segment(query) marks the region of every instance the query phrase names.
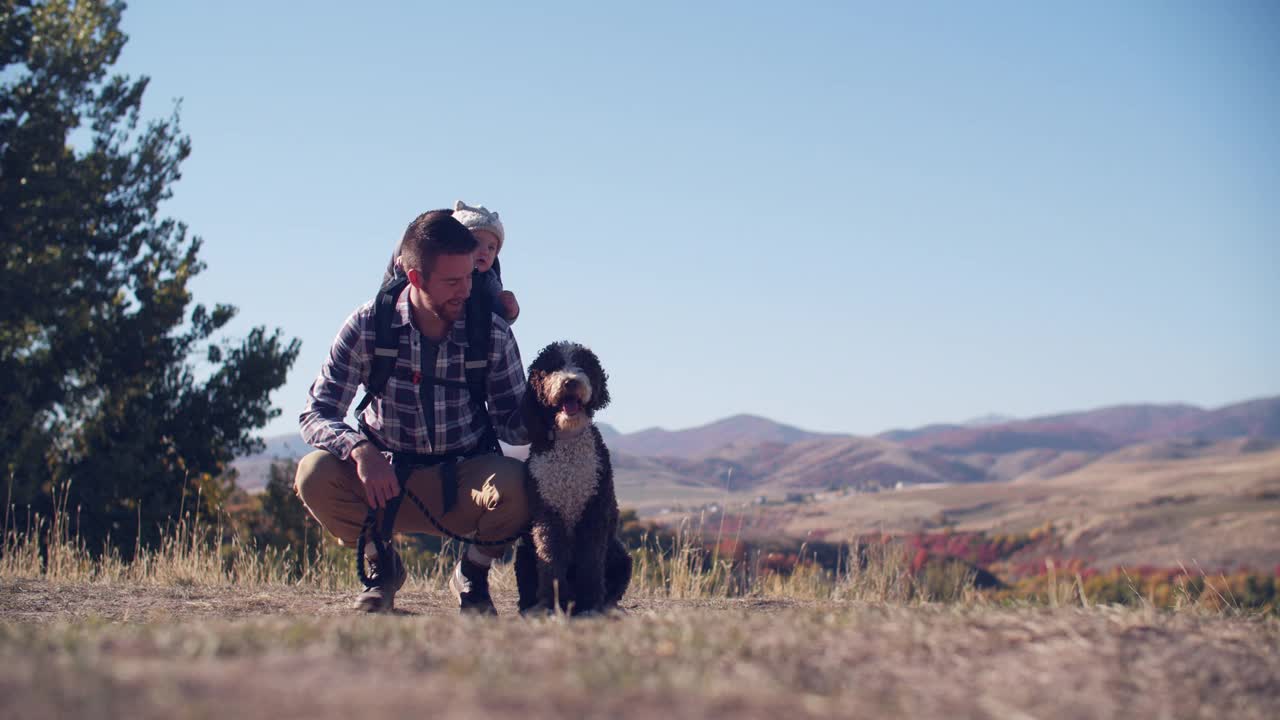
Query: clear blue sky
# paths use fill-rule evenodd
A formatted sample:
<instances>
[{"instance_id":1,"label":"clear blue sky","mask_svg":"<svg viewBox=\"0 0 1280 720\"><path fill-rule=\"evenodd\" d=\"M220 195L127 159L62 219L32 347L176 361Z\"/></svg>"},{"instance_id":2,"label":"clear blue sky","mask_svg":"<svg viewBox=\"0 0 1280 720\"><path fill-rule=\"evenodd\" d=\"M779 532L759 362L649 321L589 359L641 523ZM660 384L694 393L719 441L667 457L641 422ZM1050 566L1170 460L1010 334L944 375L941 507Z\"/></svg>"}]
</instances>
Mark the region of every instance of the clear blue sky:
<instances>
[{"instance_id":1,"label":"clear blue sky","mask_svg":"<svg viewBox=\"0 0 1280 720\"><path fill-rule=\"evenodd\" d=\"M415 214L460 198L501 211L507 227L503 277L524 308L515 329L526 363L549 340L574 339L596 348L611 373L614 405L599 418L623 430L689 427L744 411L811 429L862 434L995 412L1023 416L1119 403L1183 401L1212 406L1280 392L1280 12L1269 2L920 3L907 10L868 3L702 3L562 4L524 3L179 3L133 1L123 20L130 39L119 68L152 77L145 110L158 118L176 97L195 148L167 211L204 238L208 270L194 284L197 300L238 305L235 336L261 323L302 339L302 355L274 402L285 411L265 434L293 433L308 388L345 316L373 294L392 246Z\"/></svg>"}]
</instances>

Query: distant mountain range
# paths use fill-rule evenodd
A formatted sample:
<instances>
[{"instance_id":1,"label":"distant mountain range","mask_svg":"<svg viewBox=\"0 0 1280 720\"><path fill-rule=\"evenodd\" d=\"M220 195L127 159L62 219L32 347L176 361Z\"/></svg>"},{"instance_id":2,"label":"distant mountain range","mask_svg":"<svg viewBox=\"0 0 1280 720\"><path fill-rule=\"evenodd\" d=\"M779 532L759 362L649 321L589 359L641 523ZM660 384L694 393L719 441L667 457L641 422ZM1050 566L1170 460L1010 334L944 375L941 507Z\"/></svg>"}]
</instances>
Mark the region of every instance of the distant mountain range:
<instances>
[{"instance_id":1,"label":"distant mountain range","mask_svg":"<svg viewBox=\"0 0 1280 720\"><path fill-rule=\"evenodd\" d=\"M675 431L653 428L605 438L611 449L634 455L691 458L701 457L727 446L748 443L776 443L787 444L815 439L844 437L848 436L813 433L754 415L740 414L691 429Z\"/></svg>"},{"instance_id":2,"label":"distant mountain range","mask_svg":"<svg viewBox=\"0 0 1280 720\"><path fill-rule=\"evenodd\" d=\"M613 455L620 501L643 509L711 501L727 492L770 495L845 489L868 491L914 484L995 481L1033 481L1069 472L1107 456L1124 461L1252 452L1280 444L1280 396L1208 410L1188 405L1128 405L1018 420L993 415L963 424L938 424L866 437L811 432L753 415L738 415L693 428L674 431L654 428L624 434L603 423L599 426ZM271 462L298 458L308 450L296 435L267 438L265 452L236 461L240 484L248 490L264 487ZM523 448L511 448L511 455L523 458Z\"/></svg>"},{"instance_id":3,"label":"distant mountain range","mask_svg":"<svg viewBox=\"0 0 1280 720\"><path fill-rule=\"evenodd\" d=\"M1178 438L1217 440L1240 437L1280 439L1280 397L1238 403L1214 410L1206 410L1188 405L1128 405L1014 421L985 426L933 425L913 430L892 431L878 436L915 448L949 453L984 452L1006 453L1029 449L1075 450L1093 452L1111 450L1137 443Z\"/></svg>"}]
</instances>

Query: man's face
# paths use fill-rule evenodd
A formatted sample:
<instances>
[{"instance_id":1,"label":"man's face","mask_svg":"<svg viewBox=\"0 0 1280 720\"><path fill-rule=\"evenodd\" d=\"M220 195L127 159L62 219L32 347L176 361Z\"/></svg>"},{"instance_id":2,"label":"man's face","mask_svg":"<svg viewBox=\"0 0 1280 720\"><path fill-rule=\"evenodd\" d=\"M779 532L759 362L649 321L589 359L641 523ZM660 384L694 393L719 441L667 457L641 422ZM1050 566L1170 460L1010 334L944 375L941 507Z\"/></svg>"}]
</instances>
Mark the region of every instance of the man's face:
<instances>
[{"instance_id":1,"label":"man's face","mask_svg":"<svg viewBox=\"0 0 1280 720\"><path fill-rule=\"evenodd\" d=\"M463 318L466 301L471 292L474 261L472 253L458 255L441 255L436 257L433 270L425 278L417 271L410 271L410 281L424 296L430 309L447 322L455 322Z\"/></svg>"}]
</instances>

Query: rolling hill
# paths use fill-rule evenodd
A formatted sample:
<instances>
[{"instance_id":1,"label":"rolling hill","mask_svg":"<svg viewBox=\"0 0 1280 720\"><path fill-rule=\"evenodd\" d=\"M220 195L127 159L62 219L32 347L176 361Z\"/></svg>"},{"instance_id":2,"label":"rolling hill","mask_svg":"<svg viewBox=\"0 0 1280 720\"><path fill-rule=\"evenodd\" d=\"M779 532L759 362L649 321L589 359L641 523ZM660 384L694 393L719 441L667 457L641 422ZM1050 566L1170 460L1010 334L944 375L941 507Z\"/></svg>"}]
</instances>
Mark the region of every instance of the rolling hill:
<instances>
[{"instance_id":1,"label":"rolling hill","mask_svg":"<svg viewBox=\"0 0 1280 720\"><path fill-rule=\"evenodd\" d=\"M1266 398L1207 411L1190 405L1130 405L989 424L991 419L962 425L941 424L865 437L810 432L754 415L739 415L685 430L650 429L624 434L605 424L600 425L614 459L621 502L645 510L675 505L696 505L723 497L726 493L775 495L836 489L862 491L926 484L964 484L987 481L1037 482L1074 472L1106 457L1169 459L1200 457L1210 454L1227 457L1280 442L1280 398ZM300 458L308 449L296 435L267 438L265 452L235 461L240 486L253 491L264 487L271 462ZM505 448L512 457L524 458L524 448Z\"/></svg>"},{"instance_id":2,"label":"rolling hill","mask_svg":"<svg viewBox=\"0 0 1280 720\"><path fill-rule=\"evenodd\" d=\"M1081 412L1058 414L980 427L952 425L932 425L912 430L894 430L878 436L918 449L961 455L969 453L1007 453L1036 449L1101 453L1138 443L1178 439L1219 440L1238 437L1280 440L1280 396L1233 404L1210 411L1186 404L1157 405L1122 405Z\"/></svg>"},{"instance_id":3,"label":"rolling hill","mask_svg":"<svg viewBox=\"0 0 1280 720\"><path fill-rule=\"evenodd\" d=\"M698 458L709 456L725 446L744 442L788 444L805 440L843 436L810 432L776 422L759 416L742 414L685 430L671 431L659 428L652 428L618 436L610 440L610 448L634 455L656 457Z\"/></svg>"}]
</instances>

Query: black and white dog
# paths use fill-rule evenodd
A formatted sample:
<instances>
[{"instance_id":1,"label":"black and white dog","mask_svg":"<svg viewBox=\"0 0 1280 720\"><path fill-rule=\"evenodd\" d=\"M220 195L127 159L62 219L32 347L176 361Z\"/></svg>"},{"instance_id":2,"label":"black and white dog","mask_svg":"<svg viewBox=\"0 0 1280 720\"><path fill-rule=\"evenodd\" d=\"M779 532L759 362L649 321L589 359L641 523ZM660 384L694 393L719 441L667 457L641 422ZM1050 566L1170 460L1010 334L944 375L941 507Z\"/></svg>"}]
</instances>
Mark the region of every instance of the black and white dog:
<instances>
[{"instance_id":1,"label":"black and white dog","mask_svg":"<svg viewBox=\"0 0 1280 720\"><path fill-rule=\"evenodd\" d=\"M608 450L591 418L610 402L606 374L594 352L577 343L559 342L545 347L530 366L522 410L531 441L526 477L532 524L530 532L517 547L515 565L520 611L555 611L557 599L561 610L579 614L605 611L615 606L626 590L632 573L632 559L617 536L619 514Z\"/></svg>"}]
</instances>

